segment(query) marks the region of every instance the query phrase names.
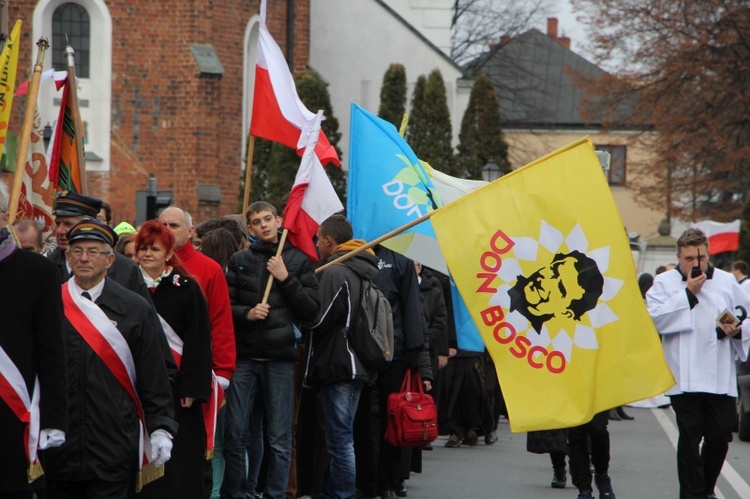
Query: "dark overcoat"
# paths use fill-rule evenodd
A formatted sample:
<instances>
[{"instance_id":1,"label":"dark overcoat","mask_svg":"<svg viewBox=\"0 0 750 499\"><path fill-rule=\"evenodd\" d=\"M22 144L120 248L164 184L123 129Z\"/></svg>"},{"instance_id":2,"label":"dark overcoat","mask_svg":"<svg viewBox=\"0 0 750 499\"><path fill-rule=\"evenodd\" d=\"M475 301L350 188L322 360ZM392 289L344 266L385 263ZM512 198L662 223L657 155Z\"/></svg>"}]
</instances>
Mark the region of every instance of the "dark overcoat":
<instances>
[{"instance_id":1,"label":"dark overcoat","mask_svg":"<svg viewBox=\"0 0 750 499\"><path fill-rule=\"evenodd\" d=\"M21 372L30 395L33 390L35 376L39 377L41 395L40 402L40 428L68 431L67 414L68 402L66 388L65 351L62 328L62 305L59 282L54 265L43 256L23 250L17 249L0 263L0 345ZM36 489L44 486L43 477L28 485L26 473L26 458L23 441L24 426L6 404L0 399L0 492L21 491Z\"/></svg>"},{"instance_id":2,"label":"dark overcoat","mask_svg":"<svg viewBox=\"0 0 750 499\"><path fill-rule=\"evenodd\" d=\"M137 468L140 427L135 406L123 388L106 365L89 346L65 317L63 323L68 364L69 428L65 444L58 448L45 451L48 478L57 481L84 481L88 480L125 481L133 478ZM101 296L95 301L104 313L115 325L127 342L133 358L136 374L136 388L144 413L148 434L158 429L164 429L174 435L179 427L175 421L172 391L159 344L161 331L153 308L144 299L107 277Z\"/></svg>"}]
</instances>

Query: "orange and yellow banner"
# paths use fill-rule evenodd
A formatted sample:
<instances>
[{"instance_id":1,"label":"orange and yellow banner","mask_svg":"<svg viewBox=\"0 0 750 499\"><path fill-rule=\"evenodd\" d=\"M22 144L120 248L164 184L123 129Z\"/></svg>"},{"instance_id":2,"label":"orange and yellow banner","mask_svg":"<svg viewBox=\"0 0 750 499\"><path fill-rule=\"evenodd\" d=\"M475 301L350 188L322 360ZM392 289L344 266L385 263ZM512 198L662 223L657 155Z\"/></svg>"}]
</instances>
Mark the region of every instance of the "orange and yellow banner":
<instances>
[{"instance_id":1,"label":"orange and yellow banner","mask_svg":"<svg viewBox=\"0 0 750 499\"><path fill-rule=\"evenodd\" d=\"M634 263L625 230L591 142L586 137L505 176L437 210L431 220L450 271L495 363L509 413L511 430L515 432L572 427L588 422L598 412L663 393L675 383L664 359L659 339L638 288Z\"/></svg>"},{"instance_id":2,"label":"orange and yellow banner","mask_svg":"<svg viewBox=\"0 0 750 499\"><path fill-rule=\"evenodd\" d=\"M54 140L51 145L52 149L50 156L49 175L51 183L56 191L71 191L85 194L84 189L85 182L83 178L85 174L84 158L80 156L77 141L82 140L83 131L78 129L76 117L78 113L78 102L70 88L71 82L68 76L64 85L60 111L54 134Z\"/></svg>"},{"instance_id":3,"label":"orange and yellow banner","mask_svg":"<svg viewBox=\"0 0 750 499\"><path fill-rule=\"evenodd\" d=\"M9 38L8 38L0 56L0 154L4 151L6 137L8 130L10 116L13 100L19 51L20 36L22 23L21 20L17 20Z\"/></svg>"}]
</instances>

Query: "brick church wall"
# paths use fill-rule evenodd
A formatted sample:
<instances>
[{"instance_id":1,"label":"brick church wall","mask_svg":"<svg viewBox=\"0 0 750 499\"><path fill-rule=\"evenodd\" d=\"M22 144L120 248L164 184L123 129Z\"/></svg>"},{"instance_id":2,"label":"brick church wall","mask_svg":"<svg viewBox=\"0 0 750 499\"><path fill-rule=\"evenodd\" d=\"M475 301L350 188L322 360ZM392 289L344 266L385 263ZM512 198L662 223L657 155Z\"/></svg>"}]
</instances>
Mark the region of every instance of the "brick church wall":
<instances>
[{"instance_id":1,"label":"brick church wall","mask_svg":"<svg viewBox=\"0 0 750 499\"><path fill-rule=\"evenodd\" d=\"M236 212L240 194L239 183L241 172L243 135L248 132L242 129L243 48L245 31L249 20L258 13L260 0L218 0L209 2L192 0L131 1L113 0L106 2L112 21L112 66L111 163L110 172L88 172L88 193L111 202L116 221L135 219L135 191L147 188L149 172L156 176L159 190L173 190L176 205L188 209L197 222L209 217ZM21 0L10 2L8 16L10 28L17 18L24 20L17 83L29 79L36 40L31 39L32 14L37 2ZM309 0L294 0L294 72L304 72L309 56ZM190 44L212 44L225 71L221 78L202 77L190 51ZM283 52L287 53L287 1L268 1L267 25ZM198 202L195 187L198 183L219 185L221 192L221 203ZM15 98L10 132L19 133L24 100ZM13 178L5 178L11 186Z\"/></svg>"}]
</instances>

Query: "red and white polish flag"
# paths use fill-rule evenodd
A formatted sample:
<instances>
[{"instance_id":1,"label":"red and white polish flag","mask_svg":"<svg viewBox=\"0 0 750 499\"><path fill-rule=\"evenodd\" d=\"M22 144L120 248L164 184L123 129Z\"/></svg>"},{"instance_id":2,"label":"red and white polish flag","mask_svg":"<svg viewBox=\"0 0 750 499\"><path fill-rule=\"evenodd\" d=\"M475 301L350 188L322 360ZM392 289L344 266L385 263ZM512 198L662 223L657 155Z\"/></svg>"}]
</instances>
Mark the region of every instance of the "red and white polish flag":
<instances>
[{"instance_id":1,"label":"red and white polish flag","mask_svg":"<svg viewBox=\"0 0 750 499\"><path fill-rule=\"evenodd\" d=\"M314 241L314 237L321 223L333 214L343 211L344 207L338 197L316 154L311 153L315 148L318 133L322 139L323 135L320 131L321 110L315 118L308 143L305 149L284 213L284 226L288 231L288 238L293 245L305 253L315 262L319 261Z\"/></svg>"},{"instance_id":2,"label":"red and white polish flag","mask_svg":"<svg viewBox=\"0 0 750 499\"><path fill-rule=\"evenodd\" d=\"M261 2L261 16L252 113L250 131L251 135L283 144L301 153L308 141L316 115L308 110L298 96L294 80L281 50L270 34L265 24L266 12L266 0ZM335 149L330 143L324 133L321 133L315 151L322 165L331 162L340 167L340 160Z\"/></svg>"},{"instance_id":3,"label":"red and white polish flag","mask_svg":"<svg viewBox=\"0 0 750 499\"><path fill-rule=\"evenodd\" d=\"M708 238L709 242L709 247L711 254L715 254L730 251L736 251L739 245L740 219L727 223L723 223L712 221L704 221L693 223L692 227L702 230Z\"/></svg>"}]
</instances>

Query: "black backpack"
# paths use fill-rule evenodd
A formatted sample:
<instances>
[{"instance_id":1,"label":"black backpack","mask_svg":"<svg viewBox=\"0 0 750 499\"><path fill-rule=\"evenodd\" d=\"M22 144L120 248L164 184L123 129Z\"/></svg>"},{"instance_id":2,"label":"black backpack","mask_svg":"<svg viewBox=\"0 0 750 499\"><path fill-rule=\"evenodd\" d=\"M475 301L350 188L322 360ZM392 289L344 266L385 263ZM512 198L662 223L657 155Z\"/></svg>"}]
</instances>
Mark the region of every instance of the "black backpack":
<instances>
[{"instance_id":1,"label":"black backpack","mask_svg":"<svg viewBox=\"0 0 750 499\"><path fill-rule=\"evenodd\" d=\"M393 359L394 349L393 315L389 301L370 279L360 276L350 266L342 263L360 278L360 307L356 307L353 311L347 338L357 356L366 368L379 371L385 369Z\"/></svg>"}]
</instances>

